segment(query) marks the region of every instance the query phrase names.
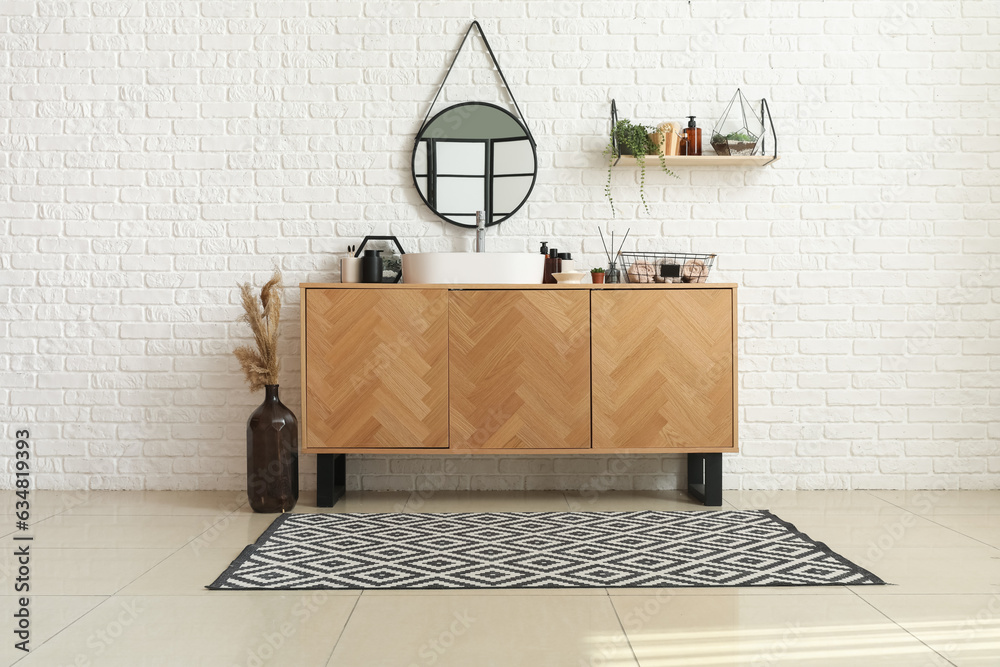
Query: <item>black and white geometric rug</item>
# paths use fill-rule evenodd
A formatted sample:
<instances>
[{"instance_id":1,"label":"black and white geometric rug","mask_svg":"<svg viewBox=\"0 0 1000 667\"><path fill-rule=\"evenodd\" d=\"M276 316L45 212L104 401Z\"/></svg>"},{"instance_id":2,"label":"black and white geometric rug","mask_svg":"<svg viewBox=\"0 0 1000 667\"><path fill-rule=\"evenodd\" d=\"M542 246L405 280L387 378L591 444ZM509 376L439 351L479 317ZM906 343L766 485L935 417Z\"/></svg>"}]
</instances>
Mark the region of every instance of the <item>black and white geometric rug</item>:
<instances>
[{"instance_id":1,"label":"black and white geometric rug","mask_svg":"<svg viewBox=\"0 0 1000 667\"><path fill-rule=\"evenodd\" d=\"M210 589L430 589L868 585L886 583L765 510L738 511L670 511L415 514L405 513L283 514L210 585Z\"/></svg>"}]
</instances>

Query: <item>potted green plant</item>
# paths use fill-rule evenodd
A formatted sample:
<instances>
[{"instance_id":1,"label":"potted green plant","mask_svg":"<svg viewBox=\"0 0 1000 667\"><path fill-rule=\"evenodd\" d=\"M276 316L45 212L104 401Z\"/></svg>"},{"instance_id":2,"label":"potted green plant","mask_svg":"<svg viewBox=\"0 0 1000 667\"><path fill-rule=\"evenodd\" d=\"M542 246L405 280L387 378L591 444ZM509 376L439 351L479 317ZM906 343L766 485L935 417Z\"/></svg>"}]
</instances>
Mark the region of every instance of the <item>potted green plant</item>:
<instances>
[{"instance_id":1,"label":"potted green plant","mask_svg":"<svg viewBox=\"0 0 1000 667\"><path fill-rule=\"evenodd\" d=\"M592 283L596 284L600 284L604 283L605 270L599 267L591 269Z\"/></svg>"},{"instance_id":2,"label":"potted green plant","mask_svg":"<svg viewBox=\"0 0 1000 667\"><path fill-rule=\"evenodd\" d=\"M645 156L650 155L658 155L661 167L665 173L677 177L666 165L665 156L662 149L662 143L653 139L650 134L658 132L655 128L639 124L634 124L628 119L622 119L615 123L603 154L609 160L608 169L608 176L605 188L605 194L611 206L613 217L615 213L613 198L611 192L611 178L613 165L621 155L633 155L640 168L640 197L647 214L649 208L644 195L645 173Z\"/></svg>"}]
</instances>

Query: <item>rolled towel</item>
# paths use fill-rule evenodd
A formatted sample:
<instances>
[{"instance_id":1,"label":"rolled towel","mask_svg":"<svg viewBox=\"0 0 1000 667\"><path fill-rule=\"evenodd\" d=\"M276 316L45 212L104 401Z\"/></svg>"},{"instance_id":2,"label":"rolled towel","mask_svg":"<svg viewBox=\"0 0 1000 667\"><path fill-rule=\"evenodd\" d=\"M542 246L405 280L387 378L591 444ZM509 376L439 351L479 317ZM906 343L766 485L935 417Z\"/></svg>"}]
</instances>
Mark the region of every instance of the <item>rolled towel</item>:
<instances>
[{"instance_id":1,"label":"rolled towel","mask_svg":"<svg viewBox=\"0 0 1000 667\"><path fill-rule=\"evenodd\" d=\"M650 263L643 261L637 261L630 266L627 272L628 276L629 283L651 283L656 273L655 267Z\"/></svg>"},{"instance_id":2,"label":"rolled towel","mask_svg":"<svg viewBox=\"0 0 1000 667\"><path fill-rule=\"evenodd\" d=\"M703 260L697 259L691 259L686 261L682 269L682 278L684 283L703 283L707 281L708 269Z\"/></svg>"}]
</instances>

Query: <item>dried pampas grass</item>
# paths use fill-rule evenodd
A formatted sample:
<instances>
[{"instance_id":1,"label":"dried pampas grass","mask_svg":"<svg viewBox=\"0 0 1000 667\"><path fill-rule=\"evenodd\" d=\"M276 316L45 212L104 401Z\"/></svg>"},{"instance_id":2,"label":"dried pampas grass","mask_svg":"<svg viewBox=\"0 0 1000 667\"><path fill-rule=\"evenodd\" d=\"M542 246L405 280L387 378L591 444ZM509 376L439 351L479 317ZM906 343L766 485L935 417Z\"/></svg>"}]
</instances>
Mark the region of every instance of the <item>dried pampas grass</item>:
<instances>
[{"instance_id":1,"label":"dried pampas grass","mask_svg":"<svg viewBox=\"0 0 1000 667\"><path fill-rule=\"evenodd\" d=\"M234 351L247 380L251 393L261 389L266 385L278 384L279 361L277 355L278 330L281 305L282 276L279 270L275 269L273 276L261 289L259 301L250 283L244 283L239 285L244 314L237 320L249 325L254 338L255 346L247 345L239 346Z\"/></svg>"}]
</instances>

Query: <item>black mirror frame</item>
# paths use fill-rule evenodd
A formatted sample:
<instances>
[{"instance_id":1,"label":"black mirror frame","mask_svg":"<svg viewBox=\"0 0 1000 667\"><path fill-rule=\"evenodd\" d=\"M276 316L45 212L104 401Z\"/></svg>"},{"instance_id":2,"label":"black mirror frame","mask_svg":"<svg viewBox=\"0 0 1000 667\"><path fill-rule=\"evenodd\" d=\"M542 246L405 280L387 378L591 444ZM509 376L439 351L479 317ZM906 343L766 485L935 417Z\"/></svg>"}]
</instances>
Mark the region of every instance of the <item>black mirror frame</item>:
<instances>
[{"instance_id":1,"label":"black mirror frame","mask_svg":"<svg viewBox=\"0 0 1000 667\"><path fill-rule=\"evenodd\" d=\"M512 216L526 204L532 192L537 179L538 169L537 149L529 131L521 121L506 109L495 104L487 102L469 101L447 107L428 120L421 126L416 135L411 153L411 177L415 189L427 208L441 219L449 224L464 228L475 229L476 224L462 224L449 219L440 214L428 201L418 186L414 161L415 161L416 152L424 132L442 114L459 107L472 105L493 107L509 116L525 133L525 137L531 146L533 161L533 171L531 184L522 201L504 217L494 221L488 219L493 216L487 216L487 227L499 224ZM491 179L489 185L492 190L492 173L483 177Z\"/></svg>"}]
</instances>

